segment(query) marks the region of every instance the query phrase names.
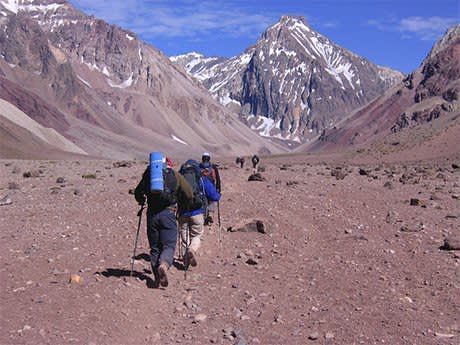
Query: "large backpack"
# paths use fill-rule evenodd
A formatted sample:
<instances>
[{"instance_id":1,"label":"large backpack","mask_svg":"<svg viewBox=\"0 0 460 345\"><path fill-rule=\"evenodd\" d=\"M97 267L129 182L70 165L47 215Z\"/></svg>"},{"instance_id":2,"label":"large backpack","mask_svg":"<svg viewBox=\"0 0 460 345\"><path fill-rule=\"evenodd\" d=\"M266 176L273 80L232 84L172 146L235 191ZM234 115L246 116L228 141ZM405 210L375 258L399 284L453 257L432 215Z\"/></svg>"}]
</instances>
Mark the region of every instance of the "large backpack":
<instances>
[{"instance_id":1,"label":"large backpack","mask_svg":"<svg viewBox=\"0 0 460 345\"><path fill-rule=\"evenodd\" d=\"M199 165L197 161L190 159L185 162L181 167L179 172L180 172L191 186L193 191L193 197L192 201L188 205L188 210L191 211L201 209L201 208L206 210L207 204L207 199L205 193L203 182L201 178L201 173Z\"/></svg>"},{"instance_id":2,"label":"large backpack","mask_svg":"<svg viewBox=\"0 0 460 345\"><path fill-rule=\"evenodd\" d=\"M151 196L156 200L162 204L167 206L175 204L177 201L176 192L177 180L173 170L174 169L169 168L163 169L163 191L151 191Z\"/></svg>"}]
</instances>

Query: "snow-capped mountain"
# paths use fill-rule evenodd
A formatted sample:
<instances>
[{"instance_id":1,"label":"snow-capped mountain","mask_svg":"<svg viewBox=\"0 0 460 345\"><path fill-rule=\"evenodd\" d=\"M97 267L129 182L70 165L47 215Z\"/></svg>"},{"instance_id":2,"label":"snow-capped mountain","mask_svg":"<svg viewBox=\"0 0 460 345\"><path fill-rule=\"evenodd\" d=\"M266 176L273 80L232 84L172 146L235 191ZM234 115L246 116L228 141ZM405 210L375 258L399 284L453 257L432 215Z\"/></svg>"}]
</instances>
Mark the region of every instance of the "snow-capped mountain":
<instances>
[{"instance_id":1,"label":"snow-capped mountain","mask_svg":"<svg viewBox=\"0 0 460 345\"><path fill-rule=\"evenodd\" d=\"M316 135L325 128L331 127L347 113L367 103L403 78L403 74L388 68L378 66L363 58L333 43L329 39L310 28L303 17L283 16L279 22L268 28L254 46L248 48L243 54L229 59L217 58L208 58L196 53L174 57L170 59L183 66L187 72L202 82L220 103L240 112L250 126L264 136L274 137L302 142Z\"/></svg>"},{"instance_id":2,"label":"snow-capped mountain","mask_svg":"<svg viewBox=\"0 0 460 345\"><path fill-rule=\"evenodd\" d=\"M78 152L100 157L125 158L144 155L153 150L162 150L171 155L184 156L209 151L215 154L251 153L257 151L274 152L280 149L277 145L262 139L241 122L236 114L223 107L210 96L209 92L174 64L158 50L137 39L134 33L80 12L64 0L0 0L0 97L17 108L16 114L24 113L46 128L51 127L79 147ZM23 131L20 120L10 123L17 117L7 116L8 130L12 138L18 138ZM13 152L21 143L14 142L10 145ZM22 141L28 139L21 135Z\"/></svg>"}]
</instances>

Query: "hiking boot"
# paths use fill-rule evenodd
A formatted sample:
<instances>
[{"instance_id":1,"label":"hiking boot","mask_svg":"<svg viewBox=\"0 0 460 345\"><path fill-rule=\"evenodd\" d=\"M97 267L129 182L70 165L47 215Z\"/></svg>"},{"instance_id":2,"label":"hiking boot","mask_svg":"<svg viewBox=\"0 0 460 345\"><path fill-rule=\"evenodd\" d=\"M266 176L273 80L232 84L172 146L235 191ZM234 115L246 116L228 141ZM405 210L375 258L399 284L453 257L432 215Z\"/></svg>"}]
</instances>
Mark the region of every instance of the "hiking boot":
<instances>
[{"instance_id":1,"label":"hiking boot","mask_svg":"<svg viewBox=\"0 0 460 345\"><path fill-rule=\"evenodd\" d=\"M168 267L167 263L163 262L162 261L158 267L158 275L160 284L162 287L166 287L168 286L168 282L167 273Z\"/></svg>"},{"instance_id":2,"label":"hiking boot","mask_svg":"<svg viewBox=\"0 0 460 345\"><path fill-rule=\"evenodd\" d=\"M205 221L205 225L209 225L213 223L213 219L211 215L208 215Z\"/></svg>"},{"instance_id":3,"label":"hiking boot","mask_svg":"<svg viewBox=\"0 0 460 345\"><path fill-rule=\"evenodd\" d=\"M195 252L191 249L189 249L186 254L184 260L185 267L188 267L190 264L192 267L196 267L197 266L197 262L195 256Z\"/></svg>"}]
</instances>

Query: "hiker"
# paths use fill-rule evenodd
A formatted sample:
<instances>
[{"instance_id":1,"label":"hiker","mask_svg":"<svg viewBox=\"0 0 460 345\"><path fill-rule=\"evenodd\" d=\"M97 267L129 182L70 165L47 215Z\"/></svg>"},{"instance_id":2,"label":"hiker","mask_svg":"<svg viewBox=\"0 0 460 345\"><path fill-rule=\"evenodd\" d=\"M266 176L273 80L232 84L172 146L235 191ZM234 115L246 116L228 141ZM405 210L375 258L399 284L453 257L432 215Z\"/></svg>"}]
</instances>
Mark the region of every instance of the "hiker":
<instances>
[{"instance_id":1,"label":"hiker","mask_svg":"<svg viewBox=\"0 0 460 345\"><path fill-rule=\"evenodd\" d=\"M244 157L240 157L239 161L240 167L241 168L243 168L245 160Z\"/></svg>"},{"instance_id":2,"label":"hiker","mask_svg":"<svg viewBox=\"0 0 460 345\"><path fill-rule=\"evenodd\" d=\"M134 195L136 200L140 205L144 205L147 198L147 234L150 247L150 254L152 270L157 283L159 280L160 285L164 287L168 286L167 271L172 264L176 246L177 236L176 212L179 195L181 195L181 200L191 200L193 196L192 188L182 175L172 169L173 163L167 156L164 160L163 171L163 192L151 192L150 185L151 163L144 172L141 180L135 189Z\"/></svg>"},{"instance_id":3,"label":"hiker","mask_svg":"<svg viewBox=\"0 0 460 345\"><path fill-rule=\"evenodd\" d=\"M201 175L211 181L218 193L221 193L221 182L217 164L211 164L211 157L209 153L205 152L202 156L202 160L199 166L201 170ZM208 198L208 206L206 210L205 217L205 225L209 225L213 223L213 219L212 215L215 211L217 207L217 201L212 199Z\"/></svg>"},{"instance_id":4,"label":"hiker","mask_svg":"<svg viewBox=\"0 0 460 345\"><path fill-rule=\"evenodd\" d=\"M254 172L258 171L257 170L257 164L258 164L260 160L258 156L257 155L256 153L255 155L253 155L251 159L253 167Z\"/></svg>"},{"instance_id":5,"label":"hiker","mask_svg":"<svg viewBox=\"0 0 460 345\"><path fill-rule=\"evenodd\" d=\"M196 253L201 245L201 237L203 233L207 202L207 200L214 202L219 201L220 195L216 188L209 178L202 176L200 166L197 161L190 159L185 162L181 167L180 172L192 187L194 194L193 202L184 202L179 209L179 226L181 237L181 242L184 248L184 265L186 270L190 264L193 267L197 266Z\"/></svg>"}]
</instances>

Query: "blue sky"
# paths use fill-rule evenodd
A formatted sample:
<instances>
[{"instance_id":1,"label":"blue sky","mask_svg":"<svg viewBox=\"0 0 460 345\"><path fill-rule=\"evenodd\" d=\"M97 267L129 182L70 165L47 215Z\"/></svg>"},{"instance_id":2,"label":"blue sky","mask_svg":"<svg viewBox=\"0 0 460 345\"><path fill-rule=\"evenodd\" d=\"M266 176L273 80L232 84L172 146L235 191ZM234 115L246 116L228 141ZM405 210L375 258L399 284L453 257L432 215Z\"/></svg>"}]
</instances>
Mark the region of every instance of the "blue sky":
<instances>
[{"instance_id":1,"label":"blue sky","mask_svg":"<svg viewBox=\"0 0 460 345\"><path fill-rule=\"evenodd\" d=\"M435 43L443 34L447 28L460 22L460 0L280 0L241 0L215 1L202 0L69 0L75 7L87 13L132 31L141 39L161 50L168 56L177 55L192 51L196 51L208 56L233 56L242 53L246 48L255 43L266 28L278 21L281 15L303 15L311 27L339 45L380 65L386 66L408 73L417 68Z\"/></svg>"}]
</instances>

